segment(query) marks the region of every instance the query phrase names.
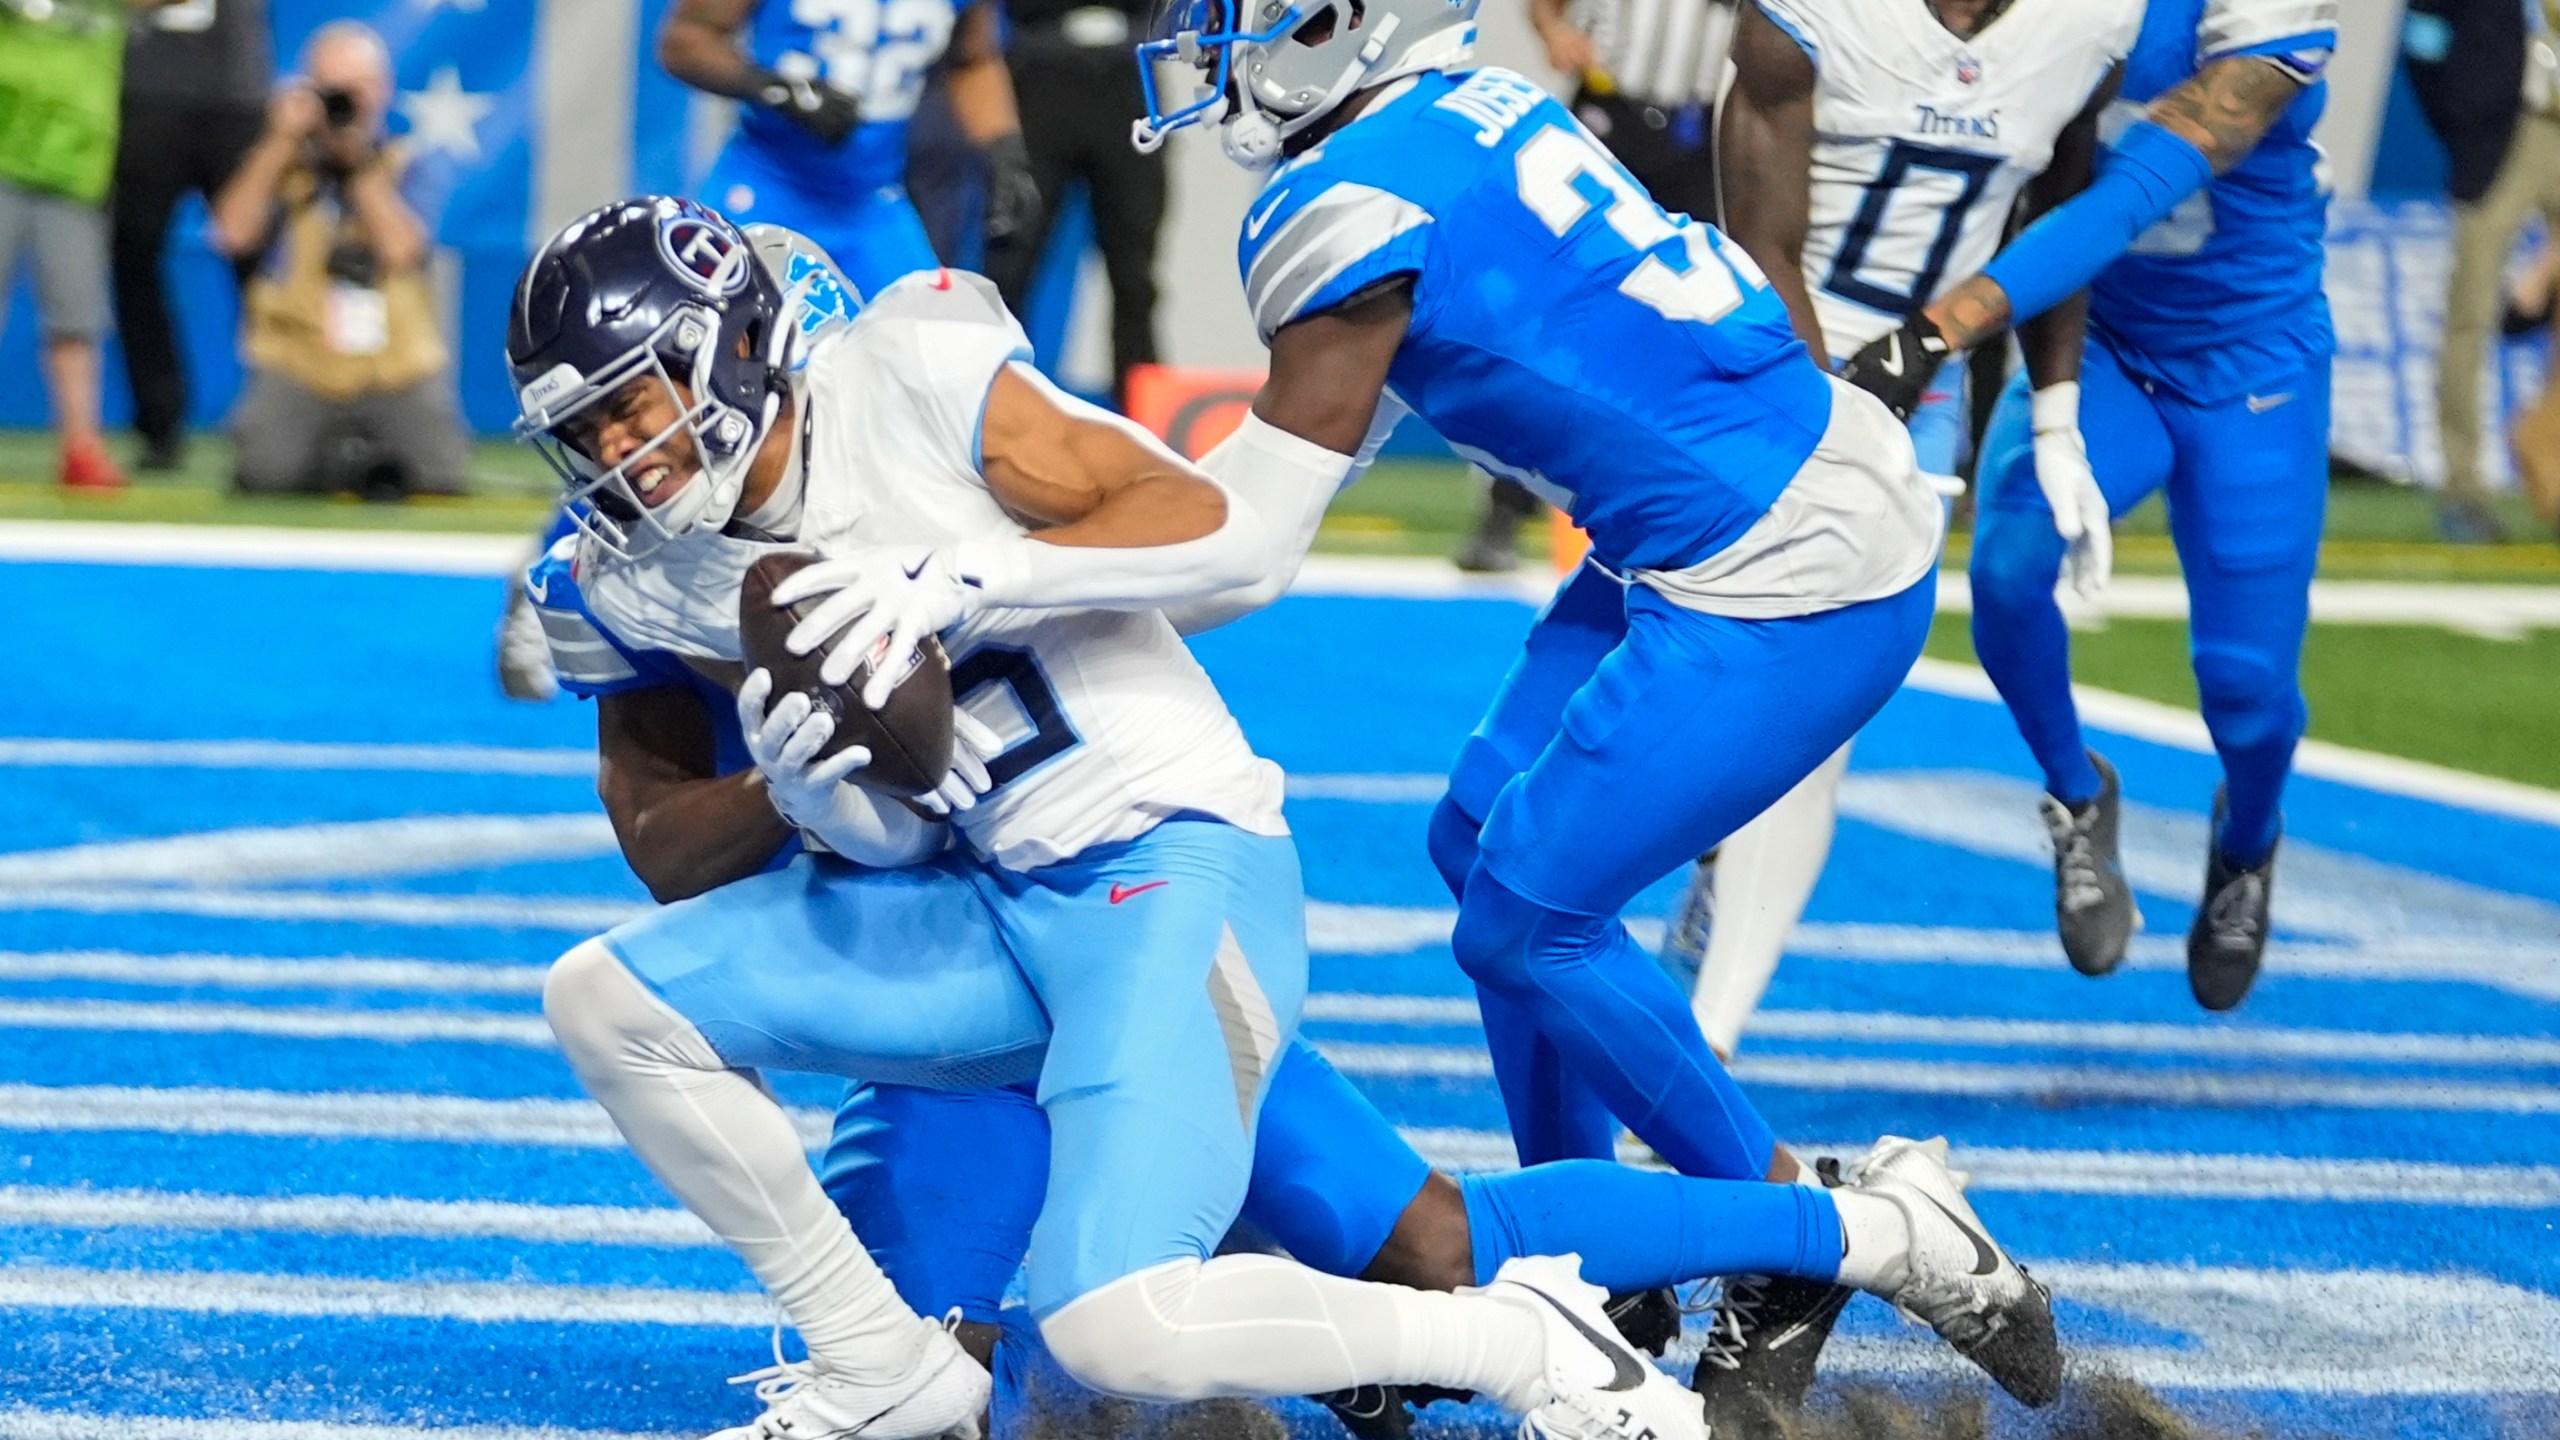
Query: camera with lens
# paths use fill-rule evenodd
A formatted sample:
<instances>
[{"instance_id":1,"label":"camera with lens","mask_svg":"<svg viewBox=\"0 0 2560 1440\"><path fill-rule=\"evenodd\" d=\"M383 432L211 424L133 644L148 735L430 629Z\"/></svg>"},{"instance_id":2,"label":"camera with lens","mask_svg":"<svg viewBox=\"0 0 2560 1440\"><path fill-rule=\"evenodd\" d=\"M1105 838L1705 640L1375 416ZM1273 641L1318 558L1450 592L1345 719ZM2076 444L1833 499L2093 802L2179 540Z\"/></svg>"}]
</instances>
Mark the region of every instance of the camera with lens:
<instances>
[{"instance_id":1,"label":"camera with lens","mask_svg":"<svg viewBox=\"0 0 2560 1440\"><path fill-rule=\"evenodd\" d=\"M320 88L315 93L321 106L326 125L332 129L343 130L353 127L358 117L358 106L354 93L341 88Z\"/></svg>"}]
</instances>

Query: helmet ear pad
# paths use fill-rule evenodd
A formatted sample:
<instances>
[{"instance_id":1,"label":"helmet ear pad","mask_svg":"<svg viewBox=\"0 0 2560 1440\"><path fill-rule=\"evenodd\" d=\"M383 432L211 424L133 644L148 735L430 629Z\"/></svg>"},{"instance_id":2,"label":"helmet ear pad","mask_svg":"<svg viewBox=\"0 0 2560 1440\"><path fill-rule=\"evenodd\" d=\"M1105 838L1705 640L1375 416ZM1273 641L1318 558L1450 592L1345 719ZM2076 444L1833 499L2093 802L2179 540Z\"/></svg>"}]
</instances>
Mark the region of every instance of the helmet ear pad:
<instances>
[{"instance_id":1,"label":"helmet ear pad","mask_svg":"<svg viewBox=\"0 0 2560 1440\"><path fill-rule=\"evenodd\" d=\"M1278 124L1262 111L1247 107L1219 127L1221 146L1228 160L1250 170L1267 170L1277 163L1281 153L1284 137Z\"/></svg>"}]
</instances>

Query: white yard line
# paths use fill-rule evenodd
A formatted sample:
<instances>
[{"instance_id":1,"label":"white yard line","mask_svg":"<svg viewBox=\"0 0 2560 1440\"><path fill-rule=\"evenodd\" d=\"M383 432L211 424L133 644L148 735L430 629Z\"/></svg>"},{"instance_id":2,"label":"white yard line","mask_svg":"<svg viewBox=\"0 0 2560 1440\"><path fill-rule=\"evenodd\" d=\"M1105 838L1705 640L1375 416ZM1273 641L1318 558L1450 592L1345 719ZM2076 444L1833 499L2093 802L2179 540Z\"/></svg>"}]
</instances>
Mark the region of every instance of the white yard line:
<instances>
[{"instance_id":1,"label":"white yard line","mask_svg":"<svg viewBox=\"0 0 2560 1440\"><path fill-rule=\"evenodd\" d=\"M458 1281L391 1281L292 1274L148 1271L0 1265L0 1307L108 1309L371 1319L416 1318L488 1323L617 1324L758 1328L771 1324L775 1313L764 1294L659 1288Z\"/></svg>"},{"instance_id":2,"label":"white yard line","mask_svg":"<svg viewBox=\"0 0 2560 1440\"><path fill-rule=\"evenodd\" d=\"M0 1185L0 1225L90 1229L113 1226L168 1229L276 1232L393 1238L500 1239L539 1243L678 1248L717 1247L719 1239L688 1212L679 1208L429 1200L353 1195L250 1196L136 1189L105 1190Z\"/></svg>"},{"instance_id":3,"label":"white yard line","mask_svg":"<svg viewBox=\"0 0 2560 1440\"><path fill-rule=\"evenodd\" d=\"M649 1435L552 1427L391 1425L337 1421L304 1421L135 1414L76 1413L14 1406L0 1409L0 1434L15 1440L694 1440L692 1433Z\"/></svg>"},{"instance_id":4,"label":"white yard line","mask_svg":"<svg viewBox=\"0 0 2560 1440\"><path fill-rule=\"evenodd\" d=\"M163 987L200 987L250 991L280 989L364 990L429 994L539 995L548 965L351 956L321 957L269 957L211 954L149 954L120 951L56 951L52 952L0 952L0 981L83 981Z\"/></svg>"},{"instance_id":5,"label":"white yard line","mask_svg":"<svg viewBox=\"0 0 2560 1440\"><path fill-rule=\"evenodd\" d=\"M2391 1065L2534 1069L2560 1068L2560 1041L2539 1037L2318 1029L2274 1026L2043 1020L1772 1008L1755 1016L1751 1034L1760 1039L1812 1043L1915 1044L2010 1051L2033 1049L2266 1061L2320 1061ZM319 1041L434 1042L551 1049L553 1034L541 1016L528 1012L420 1007L267 1006L254 1003L0 998L0 1028L163 1034L230 1034ZM1474 1002L1454 997L1322 993L1309 998L1306 1018L1324 1022L1473 1027ZM1490 1064L1480 1047L1327 1042L1373 1073L1475 1074ZM1815 1059L1808 1056L1750 1054L1742 1066L1757 1069ZM1930 1057L1897 1062L1926 1069L1979 1067ZM2001 1065L1997 1069L2063 1073L2058 1067ZM2146 1076L2157 1072L2139 1069L2104 1074ZM1845 1057L1842 1064L1874 1063Z\"/></svg>"},{"instance_id":6,"label":"white yard line","mask_svg":"<svg viewBox=\"0 0 2560 1440\"><path fill-rule=\"evenodd\" d=\"M506 747L470 744L340 743L269 740L135 740L0 738L0 765L45 768L140 768L163 769L389 771L393 772L592 776L597 766L593 750L567 747Z\"/></svg>"},{"instance_id":7,"label":"white yard line","mask_svg":"<svg viewBox=\"0 0 2560 1440\"><path fill-rule=\"evenodd\" d=\"M151 1133L606 1148L622 1143L601 1110L582 1100L495 1101L400 1093L297 1094L250 1090L0 1086L0 1128L28 1131ZM2007 1192L2309 1202L2402 1203L2491 1208L2560 1208L2560 1167L2187 1152L2081 1151L1959 1146L1954 1159L1977 1189ZM0 1187L0 1224L102 1224L429 1236L482 1235L587 1240L584 1230L601 1227L631 1238L588 1243L689 1244L690 1231L673 1210L433 1201L355 1196L246 1197L206 1193ZM1506 1170L1516 1164L1511 1138L1503 1131L1408 1127L1401 1132L1427 1159L1447 1170ZM831 1116L804 1107L791 1113L803 1141L815 1147L827 1138ZM1809 1142L1796 1147L1808 1154L1852 1154L1853 1144ZM1630 1141L1625 1159L1650 1160Z\"/></svg>"}]
</instances>

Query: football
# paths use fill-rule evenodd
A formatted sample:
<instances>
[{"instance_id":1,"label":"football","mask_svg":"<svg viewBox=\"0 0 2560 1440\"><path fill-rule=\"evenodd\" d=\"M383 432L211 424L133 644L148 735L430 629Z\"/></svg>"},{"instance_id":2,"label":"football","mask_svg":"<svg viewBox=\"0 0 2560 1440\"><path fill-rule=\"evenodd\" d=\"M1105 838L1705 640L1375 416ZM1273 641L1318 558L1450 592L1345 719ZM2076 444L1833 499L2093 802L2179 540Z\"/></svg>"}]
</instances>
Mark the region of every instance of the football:
<instances>
[{"instance_id":1,"label":"football","mask_svg":"<svg viewBox=\"0 0 2560 1440\"><path fill-rule=\"evenodd\" d=\"M841 687L829 686L819 677L825 650L795 656L785 645L789 633L820 601L814 598L789 605L776 605L772 593L784 580L820 557L805 551L782 551L761 556L747 569L740 592L739 637L746 666L771 671L774 685L769 705L794 689L809 695L814 705L834 715L837 728L822 753L830 756L855 743L871 749L873 759L852 778L883 792L908 798L932 791L950 771L954 744L953 701L947 657L937 639L929 636L914 650L892 663L876 652ZM883 707L875 712L861 702L861 692L876 667L886 662L905 668Z\"/></svg>"}]
</instances>

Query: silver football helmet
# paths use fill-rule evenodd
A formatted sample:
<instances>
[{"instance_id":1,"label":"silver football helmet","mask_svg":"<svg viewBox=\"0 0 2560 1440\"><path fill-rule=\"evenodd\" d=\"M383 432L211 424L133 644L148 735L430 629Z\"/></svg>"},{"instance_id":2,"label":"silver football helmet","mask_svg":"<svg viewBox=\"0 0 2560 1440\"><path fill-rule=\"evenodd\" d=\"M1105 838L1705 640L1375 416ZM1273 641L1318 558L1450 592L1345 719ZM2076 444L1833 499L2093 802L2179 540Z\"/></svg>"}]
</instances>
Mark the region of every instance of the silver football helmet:
<instances>
[{"instance_id":1,"label":"silver football helmet","mask_svg":"<svg viewBox=\"0 0 2560 1440\"><path fill-rule=\"evenodd\" d=\"M1278 159L1285 142L1364 89L1400 76L1462 66L1472 53L1479 0L1162 0L1149 40L1137 48L1149 113L1133 125L1132 142L1140 151L1156 150L1171 131L1198 123L1219 123L1222 145L1231 159L1250 168L1266 168ZM1167 108L1157 89L1158 63L1183 65L1198 73L1202 81L1189 101Z\"/></svg>"}]
</instances>

